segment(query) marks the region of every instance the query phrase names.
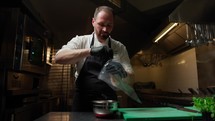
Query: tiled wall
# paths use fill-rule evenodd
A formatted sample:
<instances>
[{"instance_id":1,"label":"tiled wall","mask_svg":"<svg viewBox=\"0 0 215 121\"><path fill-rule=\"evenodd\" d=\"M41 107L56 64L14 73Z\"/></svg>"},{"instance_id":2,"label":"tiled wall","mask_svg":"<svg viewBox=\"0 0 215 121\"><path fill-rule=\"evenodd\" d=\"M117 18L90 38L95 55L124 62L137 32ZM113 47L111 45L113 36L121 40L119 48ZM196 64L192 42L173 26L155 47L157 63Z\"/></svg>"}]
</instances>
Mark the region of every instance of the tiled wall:
<instances>
[{"instance_id":1,"label":"tiled wall","mask_svg":"<svg viewBox=\"0 0 215 121\"><path fill-rule=\"evenodd\" d=\"M156 88L157 88L168 91L178 92L178 88L184 92L188 92L187 88L198 88L198 79L197 70L196 57L195 48L190 50L189 50L180 54L171 57L165 58L167 59L162 60L160 65L155 67L143 67L142 65L132 58L132 63L134 68L135 74L135 81L141 81L145 82L150 81L154 81L156 84Z\"/></svg>"},{"instance_id":2,"label":"tiled wall","mask_svg":"<svg viewBox=\"0 0 215 121\"><path fill-rule=\"evenodd\" d=\"M212 44L208 44L210 45L204 45L197 48L196 47L197 59L198 76L199 82L199 87L201 88L205 88L209 86L215 86L215 46Z\"/></svg>"}]
</instances>

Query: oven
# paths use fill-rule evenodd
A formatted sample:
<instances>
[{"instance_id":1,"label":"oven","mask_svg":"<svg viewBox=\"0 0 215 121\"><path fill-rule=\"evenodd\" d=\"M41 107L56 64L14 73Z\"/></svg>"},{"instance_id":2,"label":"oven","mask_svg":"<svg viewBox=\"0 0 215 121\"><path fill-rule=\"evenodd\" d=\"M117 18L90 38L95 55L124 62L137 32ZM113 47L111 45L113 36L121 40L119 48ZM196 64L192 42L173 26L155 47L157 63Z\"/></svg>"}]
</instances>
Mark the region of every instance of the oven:
<instances>
[{"instance_id":1,"label":"oven","mask_svg":"<svg viewBox=\"0 0 215 121\"><path fill-rule=\"evenodd\" d=\"M51 36L42 22L40 22L38 18L30 13L28 10L17 7L18 8L1 7L0 10L0 48L0 76L1 98L0 100L1 104L1 112L0 117L4 121L30 121L42 115L43 111L43 103L40 99L40 92L43 88L43 84L47 73L46 69L47 67L47 47Z\"/></svg>"},{"instance_id":2,"label":"oven","mask_svg":"<svg viewBox=\"0 0 215 121\"><path fill-rule=\"evenodd\" d=\"M9 8L1 8L1 18L4 18L4 23L1 23L2 26L4 31L1 33L3 33L1 37L1 47L0 49L1 59L0 61L6 65L8 69L16 71L30 72L33 73L42 74L46 74L46 54L47 52L48 32L44 26L39 22L38 22L36 18L30 16L30 15L26 14L21 10L17 8L7 9Z\"/></svg>"}]
</instances>

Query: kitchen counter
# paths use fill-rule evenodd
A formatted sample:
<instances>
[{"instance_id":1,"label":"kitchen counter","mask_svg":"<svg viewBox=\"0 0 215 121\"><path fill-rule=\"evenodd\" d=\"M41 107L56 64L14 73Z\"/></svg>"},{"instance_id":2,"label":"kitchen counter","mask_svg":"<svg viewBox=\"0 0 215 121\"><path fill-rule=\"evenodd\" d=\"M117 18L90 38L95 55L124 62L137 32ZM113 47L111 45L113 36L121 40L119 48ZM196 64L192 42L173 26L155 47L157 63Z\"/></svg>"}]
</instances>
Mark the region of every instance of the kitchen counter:
<instances>
[{"instance_id":1,"label":"kitchen counter","mask_svg":"<svg viewBox=\"0 0 215 121\"><path fill-rule=\"evenodd\" d=\"M93 112L50 112L46 114L39 118L33 121L125 121L121 118L111 119L108 119L96 118Z\"/></svg>"},{"instance_id":2,"label":"kitchen counter","mask_svg":"<svg viewBox=\"0 0 215 121\"><path fill-rule=\"evenodd\" d=\"M137 91L139 93L137 93L139 97L140 97L143 102L144 105L145 101L147 104L147 102L151 104L151 106L167 106L164 104L175 104L185 106L192 106L192 99L193 95L188 93L180 93L164 91L157 89L142 89ZM141 107L145 107L147 106L143 106ZM132 107L134 107L133 105Z\"/></svg>"},{"instance_id":3,"label":"kitchen counter","mask_svg":"<svg viewBox=\"0 0 215 121\"><path fill-rule=\"evenodd\" d=\"M192 121L190 120L196 121L200 121L202 120L202 116L201 113L197 113L184 111L169 107L153 107L149 108L119 108L118 110L119 115L121 113L122 115L117 117L113 119L108 119L96 118L93 112L52 112L48 113L41 117L33 121L145 121L143 120L150 121L161 121L159 120L168 121L182 121L180 120L187 121ZM196 110L194 107L185 107L189 109Z\"/></svg>"}]
</instances>

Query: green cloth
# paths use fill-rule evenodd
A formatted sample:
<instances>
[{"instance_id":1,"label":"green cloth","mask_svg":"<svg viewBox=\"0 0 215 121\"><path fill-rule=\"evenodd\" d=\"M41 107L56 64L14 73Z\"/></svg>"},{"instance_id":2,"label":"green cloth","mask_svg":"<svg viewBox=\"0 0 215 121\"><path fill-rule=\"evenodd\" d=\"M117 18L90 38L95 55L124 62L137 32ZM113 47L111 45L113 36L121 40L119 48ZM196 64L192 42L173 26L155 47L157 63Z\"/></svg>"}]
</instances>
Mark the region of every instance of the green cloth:
<instances>
[{"instance_id":1,"label":"green cloth","mask_svg":"<svg viewBox=\"0 0 215 121\"><path fill-rule=\"evenodd\" d=\"M165 120L177 120L190 119L190 121L192 121L192 119L199 119L203 116L202 115L201 113L195 113L184 111L179 110L174 108L168 107L155 107L157 108L151 107L153 108L119 108L118 110L121 114L122 112L123 118L127 121L141 121L148 120L152 121ZM193 107L184 107L187 108L193 109L197 110Z\"/></svg>"}]
</instances>

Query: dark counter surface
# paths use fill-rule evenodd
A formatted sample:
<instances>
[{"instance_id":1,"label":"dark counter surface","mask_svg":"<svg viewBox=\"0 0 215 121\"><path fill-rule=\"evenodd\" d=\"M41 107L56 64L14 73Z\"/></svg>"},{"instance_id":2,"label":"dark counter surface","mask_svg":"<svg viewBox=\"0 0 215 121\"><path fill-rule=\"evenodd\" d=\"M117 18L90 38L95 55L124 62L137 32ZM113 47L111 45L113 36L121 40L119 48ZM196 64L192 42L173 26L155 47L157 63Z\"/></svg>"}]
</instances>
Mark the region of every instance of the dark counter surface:
<instances>
[{"instance_id":1,"label":"dark counter surface","mask_svg":"<svg viewBox=\"0 0 215 121\"><path fill-rule=\"evenodd\" d=\"M96 118L93 112L50 112L35 120L33 121L125 121L121 118L118 118L118 117L110 119Z\"/></svg>"},{"instance_id":2,"label":"dark counter surface","mask_svg":"<svg viewBox=\"0 0 215 121\"><path fill-rule=\"evenodd\" d=\"M167 107L151 107L149 108L120 108L118 109L118 113L119 113L116 117L107 119L103 118L96 118L94 113L92 112L50 112L35 120L33 121L125 121L150 121L148 120L155 121L161 121L159 120L166 121L182 121L180 120L187 121L192 121L190 120L197 121L201 121L202 119L202 115L203 114L199 113L176 109L177 108ZM193 107L184 107L187 109L198 110ZM121 115L120 117L119 115L120 113Z\"/></svg>"}]
</instances>

